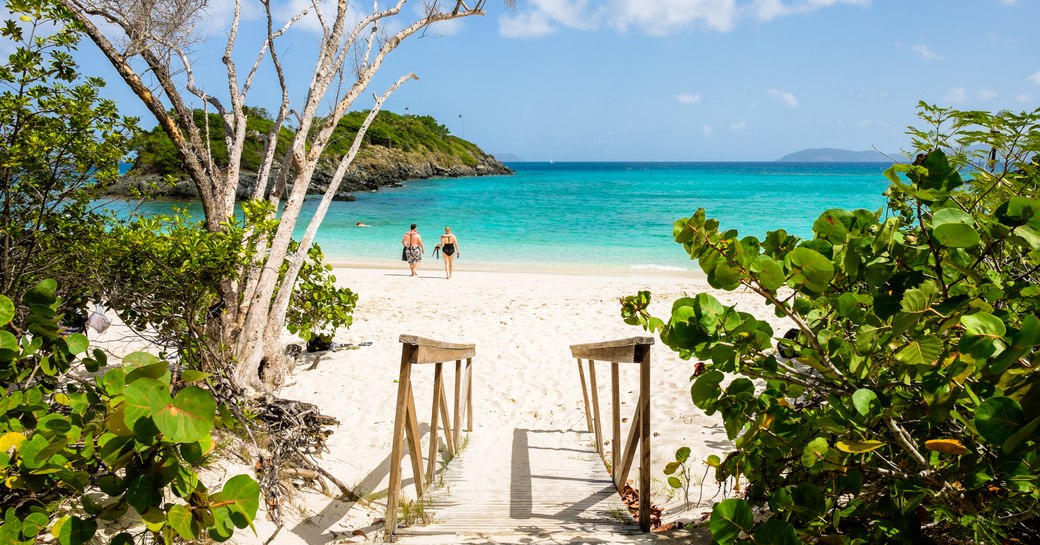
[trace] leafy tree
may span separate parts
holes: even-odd
[[[8,20],[0,29],[0,35],[16,47],[0,68],[0,292],[17,300],[43,278],[57,278],[65,302],[81,307],[91,290],[81,262],[68,257],[80,254],[83,242],[97,239],[104,234],[104,218],[92,202],[97,188],[118,176],[118,167],[133,134],[135,120],[119,116],[113,102],[98,98],[104,83],[96,78],[81,78],[70,54],[76,43],[76,30],[68,28],[54,30],[46,23],[59,11],[41,2],[18,2],[11,5],[26,12],[25,20]]]
[[[1040,416],[1040,296],[1040,201],[1037,197],[1040,110],[1021,114],[954,111],[921,105],[922,118],[934,125],[911,132],[921,153],[913,163],[895,165],[885,173],[891,182],[887,211],[829,210],[818,218],[808,241],[774,230],[761,239],[721,228],[701,210],[674,224],[675,239],[701,265],[711,286],[722,290],[749,289],[793,325],[794,335],[776,336],[768,324],[702,293],[675,301],[668,320],[649,316],[647,292],[625,299],[624,320],[660,333],[661,340],[684,357],[709,362],[692,380],[692,402],[708,414],[720,413],[726,431],[737,447],[717,467],[718,480],[732,480],[743,496],[716,504],[709,523],[716,543],[978,543],[1035,542],[1040,538],[1038,459]]]
[[[188,371],[174,378],[169,363],[144,352],[127,355],[120,366],[94,376],[86,375],[107,366],[105,353],[96,349],[88,356],[89,340],[82,334],[62,335],[60,304],[55,281],[46,279],[23,296],[29,330],[14,328],[15,304],[0,294],[0,425],[0,476],[5,484],[0,491],[0,542],[33,544],[47,531],[62,545],[78,545],[91,541],[101,523],[123,521],[137,526],[137,530],[120,532],[112,538],[113,545],[140,542],[170,543],[174,536],[189,542],[205,536],[217,541],[226,541],[236,529],[251,527],[259,506],[257,482],[245,474],[230,478],[219,491],[209,491],[195,469],[214,449],[213,429],[231,424],[227,409],[220,409],[205,385],[208,374]]]
[[[270,131],[266,133],[253,199],[268,199],[272,219],[278,219],[277,231],[266,247],[250,255],[238,278],[220,285],[223,310],[217,317],[220,333],[210,338],[214,351],[222,350],[239,386],[254,390],[277,385],[261,376],[261,369],[273,372],[267,378],[282,376],[288,364],[278,339],[285,326],[291,293],[308,254],[300,250],[289,257],[289,249],[313,175],[342,118],[366,92],[387,57],[405,41],[435,23],[483,14],[484,0],[468,5],[460,0],[447,3],[428,2],[419,10],[405,9],[406,0],[354,14],[355,5],[341,1],[331,10],[316,2],[307,9],[318,11],[324,37],[316,43],[312,78],[287,78],[281,57],[284,34],[305,15],[301,13],[284,21],[275,21],[270,2],[257,2],[265,18],[267,33],[251,45],[256,53],[251,68],[242,71],[233,59],[241,59],[247,38],[238,32],[242,10],[235,10],[224,47],[215,49],[224,60],[227,85],[197,86],[193,76],[192,25],[203,16],[208,1],[168,2],[130,10],[122,0],[55,0],[66,6],[87,34],[153,115],[179,152],[185,173],[197,185],[208,229],[217,232],[232,218],[247,137],[248,112],[244,108],[258,69],[269,61],[282,97]],[[396,78],[376,99],[345,153],[335,157],[334,174],[298,245],[307,251],[369,127],[387,98],[415,74],[409,73]],[[195,122],[192,107],[200,104],[220,115],[228,158],[224,169],[205,135],[206,123]],[[296,124],[286,155],[276,154],[282,126],[292,116]],[[107,21],[104,29],[94,24],[93,17]],[[157,85],[149,87],[142,78],[154,78]],[[394,33],[381,32],[389,22]],[[298,55],[292,62],[307,62]]]

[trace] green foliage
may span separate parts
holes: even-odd
[[[466,166],[475,167],[482,152],[472,143],[451,135],[446,127],[430,116],[399,115],[385,110],[379,113],[368,129],[361,149],[365,150],[371,146],[380,146],[418,153],[434,153],[453,157]],[[137,153],[134,166],[135,170],[164,175],[179,175],[183,173],[182,163],[172,142],[161,127],[155,127],[135,140],[134,148]],[[369,111],[348,112],[341,120],[322,156],[329,159],[341,157],[347,153]],[[223,122],[217,114],[211,112],[206,119],[200,109],[193,112],[196,125],[209,128],[210,148],[217,163],[226,167],[228,159]],[[267,110],[247,107],[247,134],[252,135],[267,135],[275,125]],[[257,171],[262,158],[263,144],[259,137],[247,136],[241,164],[244,170]],[[295,133],[287,128],[281,128],[276,152],[279,156],[286,151]]]
[[[47,529],[63,545],[87,543],[93,539],[99,524],[137,518],[144,524],[144,533],[157,542],[169,543],[175,534],[188,541],[207,535],[220,542],[229,538],[235,528],[250,527],[258,509],[258,484],[246,474],[231,478],[221,491],[211,494],[194,468],[215,446],[211,432],[216,425],[226,425],[209,390],[173,380],[169,363],[143,352],[126,356],[123,365],[86,379],[83,371],[94,372],[107,366],[105,352],[90,350],[86,337],[76,334],[64,336],[59,325],[61,303],[55,282],[47,279],[24,295],[29,331],[15,329],[10,321],[14,314],[10,299],[0,294],[0,478],[5,484],[0,496],[0,543],[34,543]],[[114,536],[112,543],[132,543],[135,539],[126,532]]]
[[[318,244],[313,244],[308,251],[308,258],[301,268],[289,304],[286,327],[291,333],[299,335],[305,342],[320,337],[330,340],[339,327],[349,327],[353,320],[352,314],[359,296],[348,288],[336,287],[336,277],[331,274],[332,266],[325,263],[323,254]],[[290,251],[298,251],[298,244],[292,243]]]
[[[140,135],[134,142],[134,149],[137,153],[134,163],[134,170],[165,175],[182,175],[184,170],[181,158],[176,148],[160,125]],[[223,119],[216,113],[207,114],[201,110],[193,110],[193,121],[209,138],[208,146],[217,164],[226,167],[229,160]],[[246,106],[244,110],[247,116],[246,125],[247,133],[251,135],[268,135],[275,124],[269,113],[264,108],[254,108]],[[263,142],[260,136],[247,138],[243,147],[241,165],[244,170],[257,171],[263,155]],[[279,157],[286,152],[294,133],[285,128],[280,128],[276,153]]]
[[[689,508],[689,489],[692,482],[691,476],[687,462],[692,450],[688,447],[681,447],[676,452],[674,461],[668,463],[664,469],[664,473],[669,476],[667,480],[668,484],[671,488],[683,491],[684,497],[684,508]]]
[[[96,78],[81,78],[72,57],[77,38],[75,25],[65,25],[65,9],[43,1],[10,2],[13,16],[0,27],[0,36],[14,49],[0,68],[0,203],[0,291],[17,300],[44,278],[58,278],[62,297],[73,309],[82,307],[91,291],[82,262],[67,258],[81,254],[82,243],[105,236],[104,220],[92,202],[99,187],[118,177],[118,162],[125,156],[136,120],[119,116],[114,103],[99,97],[104,82]]]
[[[107,304],[118,312],[123,321],[139,332],[147,332],[158,345],[179,353],[188,368],[203,368],[202,362],[206,357],[204,342],[206,325],[215,318],[220,309],[220,285],[236,275],[246,258],[245,230],[242,224],[226,224],[221,232],[209,232],[202,222],[182,211],[170,215],[138,216],[119,222],[111,222],[106,237],[84,242],[80,258],[89,265],[89,277],[104,288],[103,297]]]
[[[728,290],[745,288],[757,294],[794,328],[794,334],[781,339],[767,323],[703,294],[676,300],[667,321],[649,316],[649,292],[626,298],[622,313],[625,321],[659,333],[663,342],[683,357],[706,361],[705,371],[692,378],[691,401],[708,414],[718,413],[736,447],[717,468],[716,478],[746,482],[742,497],[717,504],[709,524],[717,543],[853,543],[980,542],[1037,541],[1040,428],[1040,374],[1037,369],[1040,340],[1040,201],[1037,197],[1040,110],[1024,114],[960,112],[922,106],[922,118],[938,124],[930,131],[911,131],[922,152],[912,164],[889,168],[888,212],[829,210],[816,221],[812,240],[800,240],[779,229],[762,240],[723,230],[701,210],[675,223],[674,238],[702,266],[712,287]],[[981,142],[991,146],[980,161],[972,155]],[[752,521],[751,508],[766,511],[761,523]],[[788,357],[778,355],[774,341]]]

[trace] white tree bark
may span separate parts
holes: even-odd
[[[267,134],[254,197],[267,195],[275,161],[282,162],[269,198],[276,211],[290,180],[293,186],[280,212],[278,228],[269,244],[263,240],[240,276],[220,288],[225,310],[217,342],[230,340],[227,365],[235,365],[233,377],[239,387],[261,390],[260,363],[275,367],[281,365],[280,339],[291,292],[315,235],[344,176],[383,102],[414,73],[402,77],[378,97],[347,154],[340,158],[333,179],[307,229],[300,246],[281,273],[310,181],[339,121],[367,89],[385,60],[404,40],[435,22],[482,14],[483,0],[470,8],[461,0],[448,1],[446,7],[436,0],[424,1],[422,15],[385,40],[380,40],[382,22],[400,17],[407,0],[396,0],[390,8],[380,10],[377,1],[369,13],[348,30],[348,0],[337,0],[335,14],[322,13],[317,0],[312,0],[309,11],[317,16],[324,32],[310,82],[304,90],[294,89],[284,76],[276,47],[279,38],[307,12],[296,14],[276,31],[269,0],[257,0],[267,16],[267,35],[258,48],[255,62],[242,82],[234,61],[243,0],[235,0],[233,18],[221,59],[226,68],[226,91],[219,98],[196,84],[191,65],[192,25],[202,14],[209,0],[60,0],[85,27],[87,36],[97,45],[170,136],[200,194],[208,228],[215,231],[233,217],[243,151],[246,141],[246,98],[259,68],[269,57],[282,92],[274,128]],[[196,103],[212,106],[224,122],[229,164],[221,168],[212,156],[188,105]],[[287,156],[277,157],[275,151],[283,123],[290,118],[293,97],[302,95],[302,107],[295,115],[298,125]],[[348,76],[346,92],[341,96],[331,96]],[[333,99],[332,111],[319,118],[319,111]],[[155,91],[145,84],[145,73],[156,83]],[[353,71],[347,68],[352,52],[357,58]],[[104,30],[94,22],[99,19],[105,22]]]

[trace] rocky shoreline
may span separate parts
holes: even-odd
[[[382,187],[399,187],[404,181],[444,177],[457,177],[513,174],[512,170],[490,155],[478,152],[472,165],[465,164],[459,157],[444,153],[429,152],[425,153],[413,152],[373,145],[362,149],[348,170],[333,200],[355,201],[354,193],[364,191],[375,191]],[[143,194],[158,198],[185,199],[197,199],[199,195],[194,183],[188,178],[176,179],[170,184],[157,174],[142,173],[134,169],[116,183],[107,188],[106,194],[119,197]],[[308,191],[309,196],[325,194],[336,166],[331,163],[318,167]],[[242,200],[252,197],[256,182],[256,172],[242,172],[236,196]]]

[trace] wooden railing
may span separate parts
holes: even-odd
[[[472,432],[472,360],[475,355],[475,344],[449,343],[408,335],[401,335],[402,351],[391,458],[390,475],[385,522],[385,535],[394,533],[401,485],[401,461],[406,435],[417,497],[421,497],[435,476],[438,451],[438,433],[442,428],[448,455],[453,456],[461,446],[462,424],[465,418],[465,431]],[[411,382],[411,369],[414,364],[431,364],[435,364],[428,461],[424,479],[422,454],[420,447],[420,435]],[[455,361],[453,420],[449,418],[442,371],[443,363]]]
[[[637,445],[640,451],[639,490],[639,525],[644,532],[650,529],[650,348],[655,340],[651,337],[636,337],[620,340],[574,345],[570,347],[572,354],[577,360],[587,423],[590,432],[594,433],[597,451],[605,460],[595,361],[611,362],[612,453],[611,466],[612,479],[617,490],[621,492],[632,466]],[[624,452],[622,457],[619,369],[619,363],[636,363],[640,364],[639,395]],[[583,359],[588,363],[589,388],[586,387],[585,366]],[[590,411],[589,391],[591,391],[591,407]]]

